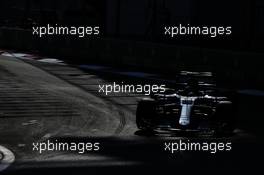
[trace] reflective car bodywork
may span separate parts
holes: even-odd
[[[152,94],[150,97],[141,99],[138,104],[136,116],[136,122],[139,129],[148,131],[152,130],[183,131],[198,131],[218,133],[231,133],[234,128],[234,107],[233,100],[227,94],[226,96],[215,89],[204,89],[198,85],[198,81],[193,84],[193,80],[186,84],[185,88],[179,89],[168,89],[163,93]]]

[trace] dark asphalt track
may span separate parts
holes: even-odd
[[[16,58],[0,56],[0,144],[11,150],[16,156],[15,162],[3,173],[10,174],[46,174],[50,173],[69,174],[100,174],[113,173],[118,174],[155,173],[178,172],[182,173],[190,172],[222,174],[228,172],[238,173],[243,172],[254,172],[261,168],[262,163],[261,159],[263,155],[263,146],[262,137],[237,129],[233,136],[226,138],[199,138],[170,135],[154,137],[139,136],[135,123],[135,113],[137,102],[142,96],[133,94],[111,94],[107,96],[98,93],[98,84],[105,84],[112,80],[76,68],[68,65],[38,62],[33,60],[26,60],[22,61]],[[176,142],[181,139],[202,142],[233,142],[232,151],[213,154],[206,152],[177,152],[173,154],[164,151],[164,142]],[[33,150],[32,142],[44,142],[48,140],[63,142],[100,142],[100,148],[99,152],[90,152],[82,154],[65,151],[48,151],[41,154]]]

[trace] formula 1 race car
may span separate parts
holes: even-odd
[[[198,80],[192,78],[191,77],[187,82],[185,87],[181,89],[166,89],[166,92],[153,94],[150,97],[140,100],[137,107],[136,118],[136,123],[138,128],[145,131],[195,131],[222,135],[225,134],[231,134],[234,129],[234,124],[235,114],[234,105],[231,97],[225,96],[216,89],[207,89],[202,88]]]

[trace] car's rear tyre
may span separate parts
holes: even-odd
[[[233,106],[234,105],[230,102],[222,102],[217,106],[215,119],[216,123],[215,131],[215,135],[220,136],[227,136],[232,135],[235,128],[235,114]]]
[[[149,98],[141,100],[138,104],[136,114],[136,123],[138,128],[142,130],[148,131],[152,131],[153,129],[153,121],[152,121],[155,114],[155,100],[150,98]]]

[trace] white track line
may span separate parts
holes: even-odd
[[[8,149],[0,145],[0,153],[1,153],[3,157],[0,161],[0,172],[4,170],[8,167],[15,161],[15,157],[13,153]]]

